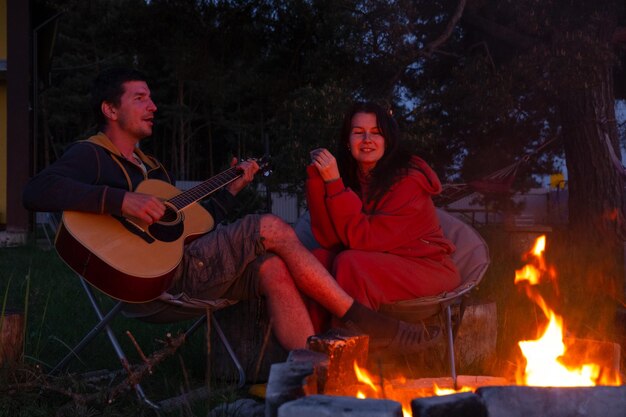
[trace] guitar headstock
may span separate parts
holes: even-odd
[[[264,177],[268,177],[272,172],[271,161],[271,157],[268,155],[264,155],[264,156],[260,158],[255,160],[259,166],[259,171]]]

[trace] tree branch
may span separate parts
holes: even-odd
[[[455,11],[447,25],[443,33],[436,39],[428,44],[421,53],[429,57],[431,56],[434,51],[447,41],[447,40],[451,35],[458,22],[461,18],[463,14],[467,1],[465,0],[460,0]]]
[[[463,15],[463,20],[469,24],[474,26],[497,39],[511,45],[525,50],[531,48],[537,41],[533,38],[522,34],[505,26],[499,24],[495,22],[482,17],[473,12],[469,11]]]
[[[617,44],[625,44],[626,42],[626,27],[617,27],[614,32],[611,39],[612,43]]]

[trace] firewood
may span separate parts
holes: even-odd
[[[344,329],[334,329],[321,335],[311,336],[307,342],[308,348],[313,351],[323,353],[328,356],[328,366],[324,380],[318,381],[319,386],[321,387],[320,391],[329,394],[336,392],[341,392],[345,385],[357,384],[357,380],[354,368],[355,361],[360,366],[364,366],[367,362],[368,358],[369,336],[361,334],[356,334]]]
[[[24,316],[22,312],[13,310],[6,310],[0,317],[0,367],[5,365],[12,366],[21,361],[23,352],[24,332]]]

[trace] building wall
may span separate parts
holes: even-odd
[[[7,96],[6,91],[7,88],[5,74],[0,71],[0,224],[6,224],[7,200],[7,109],[6,100]],[[7,57],[7,25],[6,0],[0,0],[0,62],[3,61],[6,63]]]
[[[6,23],[0,31],[6,30],[6,71],[5,75],[6,83],[6,178],[0,180],[6,184],[6,214],[5,229],[7,240],[14,244],[25,242],[30,223],[30,214],[22,205],[21,198],[22,190],[29,178],[32,168],[30,153],[30,146],[32,142],[31,101],[31,67],[32,55],[30,7],[32,0],[2,0],[6,5]]]

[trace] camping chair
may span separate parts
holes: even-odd
[[[97,336],[104,330],[121,364],[125,365],[129,363],[127,357],[114,332],[110,325],[111,321],[121,313],[133,318],[133,305],[118,301],[109,310],[104,312],[90,284],[80,275],[76,274],[98,320],[95,325],[83,338],[59,363],[50,370],[49,374],[54,375],[65,369],[74,358]],[[148,319],[146,321],[161,323],[169,323],[198,317],[185,333],[186,339],[204,324],[206,324],[207,338],[211,337],[211,330],[215,329],[218,337],[224,346],[238,373],[238,388],[244,387],[246,379],[245,372],[216,318],[212,313],[219,309],[235,304],[233,300],[215,300],[213,307],[207,306],[200,307],[192,304],[174,300],[170,302],[179,310],[178,318],[171,320],[166,320],[162,318]],[[135,384],[133,387],[140,401],[156,409],[161,408],[148,398],[140,384]],[[53,223],[54,229],[58,229],[60,218],[58,214],[48,213],[47,218],[49,223]],[[165,293],[161,298],[166,301],[172,297]]]
[[[468,293],[480,283],[490,262],[488,246],[476,230],[457,218],[441,209],[436,209],[444,235],[455,244],[456,250],[452,257],[461,275],[461,284],[455,289],[433,296],[429,296],[382,305],[380,311],[396,318],[410,322],[417,322],[434,317],[438,317],[443,320],[444,325],[450,371],[455,388],[457,383],[454,340],[462,319],[464,307],[464,302]]]

